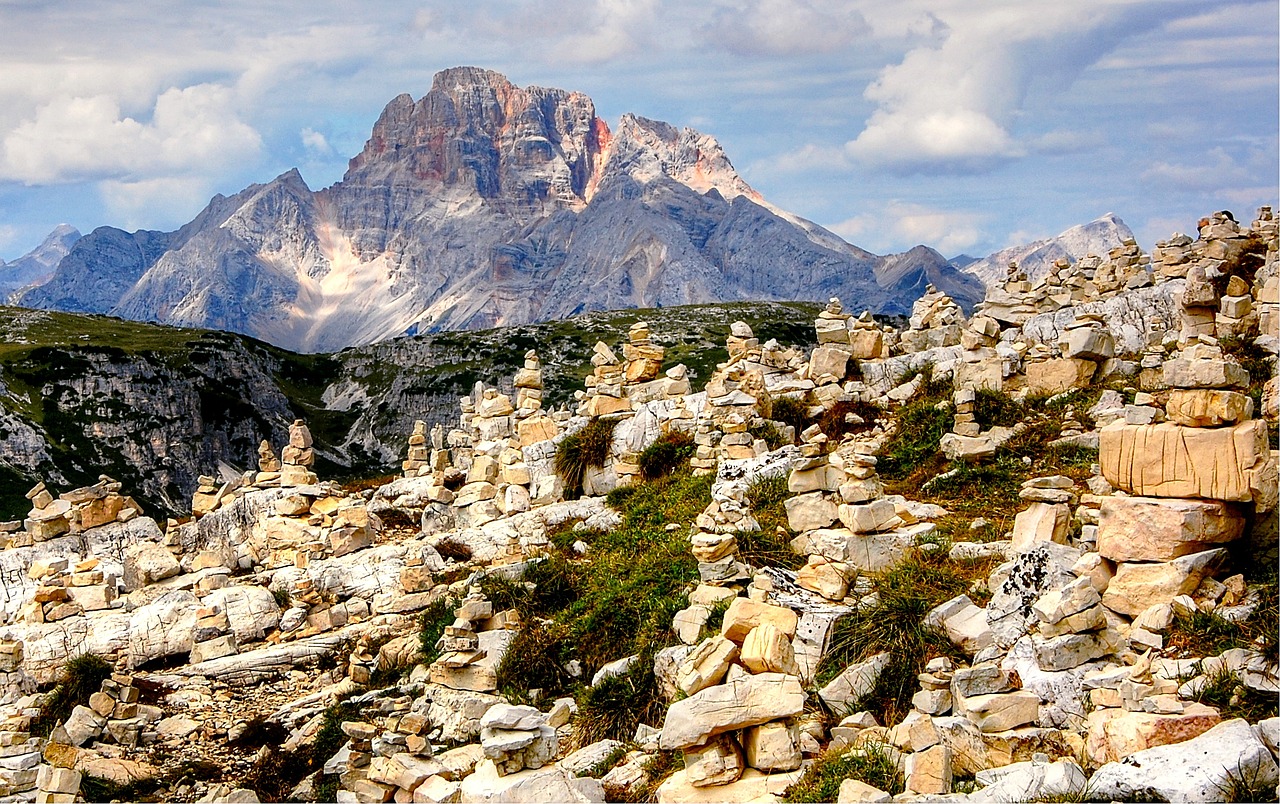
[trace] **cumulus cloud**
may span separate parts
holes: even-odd
[[[1015,0],[1001,3],[930,3],[938,24],[926,40],[906,53],[901,62],[884,68],[863,93],[876,107],[860,134],[846,145],[850,155],[866,163],[904,172],[927,170],[978,172],[1026,154],[1031,144],[1020,141],[1012,129],[1032,81],[1066,84],[1118,42],[1156,24],[1158,3],[1115,4],[1101,0],[1077,0],[1067,3],[1035,3]]]
[[[837,234],[874,250],[883,251],[902,248],[904,243],[927,245],[946,255],[954,255],[982,240],[984,233],[981,226],[985,216],[980,213],[942,209],[911,202],[892,200],[873,213],[856,216],[831,227]]]
[[[843,0],[751,0],[716,9],[709,24],[702,31],[709,43],[718,44],[733,52],[748,55],[789,55],[832,52],[849,46],[870,33],[870,28],[862,14]]]
[[[328,156],[334,153],[333,149],[324,134],[309,127],[301,129],[300,136],[301,140],[304,147],[308,153],[318,156]]]
[[[202,176],[163,176],[136,180],[105,180],[98,183],[98,191],[103,201],[119,220],[118,225],[131,229],[154,227],[158,225],[157,210],[198,210],[207,203],[212,193],[212,180]],[[183,211],[173,220],[163,220],[167,224],[183,223],[189,214]]]
[[[5,135],[0,153],[0,177],[32,185],[96,179],[136,181],[149,177],[193,171],[204,172],[254,157],[263,143],[256,130],[236,117],[228,88],[207,83],[188,87],[168,89],[157,97],[149,121],[123,115],[117,100],[107,95],[57,97],[40,106],[33,115]]]

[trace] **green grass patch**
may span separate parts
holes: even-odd
[[[975,419],[984,430],[997,426],[1012,427],[1020,421],[1024,414],[1023,407],[1006,393],[984,387],[976,390],[973,411]]]
[[[697,449],[692,436],[682,431],[670,431],[661,436],[639,454],[639,465],[644,478],[651,481],[673,473],[682,466],[686,466]]]
[[[780,397],[772,400],[770,415],[771,420],[792,426],[797,434],[807,427],[810,421],[808,416],[807,407],[802,401],[789,397]]]
[[[748,432],[753,438],[763,440],[770,450],[775,450],[791,443],[771,420],[763,420],[753,424],[748,428]]]
[[[444,597],[432,603],[419,616],[419,648],[422,662],[429,665],[439,657],[440,652],[436,644],[443,635],[445,628],[453,623],[455,605],[451,599]]]
[[[603,679],[599,685],[585,689],[578,699],[579,708],[573,719],[575,745],[584,746],[605,739],[615,739],[625,742],[632,739],[639,724],[660,725],[666,711],[666,705],[658,689],[653,670],[653,653],[646,652],[639,655],[625,674]]]
[[[748,487],[746,496],[751,513],[760,526],[759,530],[739,533],[737,537],[738,551],[741,560],[753,566],[777,566],[796,570],[805,564],[806,558],[797,554],[790,548],[790,542],[794,535],[789,528],[784,502],[792,496],[788,489],[787,474],[777,476],[758,479]]]
[[[942,436],[950,430],[954,420],[954,413],[949,406],[939,406],[949,395],[950,384],[928,382],[926,386],[928,392],[917,396],[898,412],[898,429],[882,451],[878,466],[879,473],[888,480],[910,479],[920,471],[936,467],[943,461],[939,447]]]
[[[498,608],[515,608],[521,615],[522,628],[498,670],[500,687],[513,695],[537,687],[545,698],[577,691],[579,697],[593,694],[579,686],[605,664],[635,654],[651,658],[635,671],[652,675],[652,654],[676,640],[670,624],[676,612],[687,605],[686,587],[697,579],[697,564],[689,550],[688,525],[709,503],[712,478],[681,471],[654,481],[621,487],[608,496],[609,504],[622,513],[622,523],[612,531],[578,533],[590,546],[586,559],[575,559],[558,552],[528,569],[519,583],[487,577],[480,586]],[[565,666],[573,659],[583,664],[583,673],[577,680],[570,677]],[[681,526],[668,532],[666,525],[673,523]],[[627,682],[643,688],[639,678]]]
[[[796,783],[783,792],[783,800],[787,802],[833,802],[838,799],[840,784],[847,779],[856,779],[893,795],[901,794],[905,789],[905,780],[886,750],[875,744],[869,744],[865,747],[824,753],[817,758]]]

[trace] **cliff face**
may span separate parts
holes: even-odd
[[[108,313],[132,319],[221,329],[247,334],[296,351],[323,352],[413,332],[479,328],[556,319],[583,311],[736,300],[810,300],[839,295],[875,312],[904,312],[919,293],[914,283],[881,285],[874,272],[883,259],[850,245],[820,227],[771,206],[740,177],[713,136],[626,114],[614,131],[596,115],[591,99],[578,92],[513,85],[498,73],[465,67],[441,71],[420,101],[403,94],[388,104],[341,182],[317,192],[310,189],[295,170],[229,198],[216,197],[196,219],[175,233],[96,231],[78,243],[49,282],[20,296],[19,304],[41,308]]]
[[[315,435],[318,464],[323,477],[374,476],[389,471],[404,453],[406,435],[417,418],[430,423],[456,421],[458,397],[470,393],[477,379],[510,381],[530,348],[544,357],[547,406],[566,404],[590,370],[590,345],[599,340],[619,344],[640,312],[596,313],[571,320],[483,331],[445,332],[389,340],[328,355],[299,355],[235,334],[163,327],[100,317],[0,307],[0,330],[7,336],[0,353],[0,521],[26,515],[24,493],[40,479],[62,486],[95,482],[101,472],[120,480],[154,513],[187,511],[200,474],[237,473],[256,467],[258,444],[265,438],[280,447],[294,418],[305,418]],[[723,346],[731,321],[745,319],[764,337],[802,345],[812,340],[813,305],[754,303],[651,310],[642,315],[662,331],[672,359],[685,362],[695,382],[704,381],[716,363],[728,358]]]

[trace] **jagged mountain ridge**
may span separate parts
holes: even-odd
[[[1133,238],[1134,234],[1124,222],[1113,213],[1108,212],[1095,220],[1070,228],[1056,236],[1000,250],[984,258],[959,266],[961,271],[976,277],[985,285],[1003,281],[1010,262],[1014,261],[1034,280],[1044,276],[1056,260],[1065,259],[1073,263],[1090,253],[1104,258],[1110,250]]]
[[[0,301],[14,292],[27,287],[43,284],[51,279],[61,260],[69,253],[75,242],[81,238],[81,233],[74,227],[68,224],[60,224],[52,230],[36,248],[11,262],[0,261]]]
[[[388,104],[340,183],[315,192],[295,170],[229,197],[217,196],[196,219],[172,234],[99,229],[79,241],[49,282],[18,297],[20,305],[236,331],[297,351],[328,351],[412,332],[480,328],[563,318],[583,311],[739,300],[813,300],[838,295],[874,312],[905,314],[928,280],[948,288],[968,307],[982,296],[979,285],[942,264],[907,273],[882,270],[884,260],[768,203],[739,176],[714,137],[629,114],[612,131],[583,93],[537,87],[518,88],[498,73],[464,66],[437,73],[430,91],[418,101],[402,94]]]

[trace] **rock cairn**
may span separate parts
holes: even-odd
[[[103,474],[96,484],[66,492],[55,498],[42,481],[25,495],[33,507],[21,524],[8,522],[0,534],[0,546],[17,548],[48,541],[67,534],[76,534],[115,522],[128,522],[141,514],[142,509],[132,497],[120,495],[122,484]]]
[[[281,470],[280,485],[285,487],[310,485],[317,482],[317,478],[311,468],[315,461],[312,435],[303,420],[297,419],[289,426],[289,441],[282,451],[281,456],[282,465]]]
[[[496,669],[519,628],[518,616],[511,610],[495,613],[492,602],[484,599],[478,590],[472,590],[454,612],[455,622],[446,628],[437,645],[441,652],[439,658],[428,668],[428,676],[431,681],[451,689],[478,692],[490,692],[497,689]]]
[[[913,304],[908,330],[901,332],[900,347],[903,352],[916,352],[959,344],[964,316],[963,310],[947,295],[930,284],[926,288],[925,294]]]

